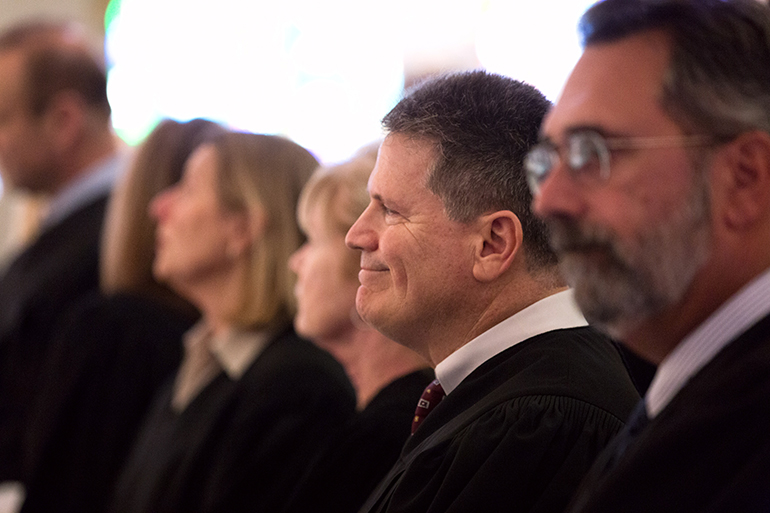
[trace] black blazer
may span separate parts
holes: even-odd
[[[397,460],[405,441],[410,437],[412,421],[417,403],[424,389],[435,378],[432,370],[424,369],[401,377],[384,387],[371,401],[366,408],[357,414],[349,423],[338,430],[310,467],[293,493],[290,505],[283,513],[306,513],[323,510],[338,513],[355,513]]]
[[[307,466],[332,433],[352,417],[355,406],[354,392],[342,368],[331,356],[298,337],[289,329],[270,343],[238,381],[232,381],[223,371],[179,414],[171,410],[172,383],[163,390],[142,429],[118,484],[111,511],[115,513],[154,513],[275,512],[285,505],[293,488]]]
[[[609,340],[589,327],[551,331],[528,339],[500,353],[477,368],[430,413],[406,444],[399,460],[368,501],[362,512],[458,513],[471,511],[554,512],[562,510],[596,456],[617,432],[639,398],[616,349]]]
[[[655,419],[643,430],[611,471],[601,472],[610,451],[598,460],[576,495],[570,511],[583,513],[612,511],[635,512],[770,512],[770,315],[756,324],[728,345],[689,381]]]
[[[22,508],[22,513],[100,513],[104,511],[118,475],[154,396],[179,365],[181,358],[181,337],[195,320],[193,316],[182,314],[146,299],[126,294],[105,296],[94,294],[84,297],[69,313],[54,337],[40,377],[42,382],[24,437],[24,479],[26,498]]]
[[[106,195],[73,213],[58,224],[42,232],[37,239],[12,262],[0,279],[0,481],[21,478],[20,453],[20,439],[36,391],[39,373],[53,329],[60,315],[80,296],[98,288],[98,257],[102,223],[107,199]]]

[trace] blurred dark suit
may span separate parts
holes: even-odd
[[[615,467],[607,467],[614,443],[600,456],[581,486],[569,511],[577,513],[620,511],[627,513],[658,512],[763,512],[770,511],[770,407],[770,315],[753,326],[724,348],[680,390],[668,405],[655,417],[629,446]]]
[[[27,495],[21,513],[102,513],[111,495],[115,482],[153,398],[159,388],[174,373],[181,359],[182,350],[180,339],[196,319],[192,312],[184,314],[150,300],[127,294],[104,295],[94,294],[82,299],[70,312],[54,338],[42,371],[42,384],[24,436],[24,480]]]
[[[58,223],[44,230],[35,241],[14,260],[0,279],[0,481],[21,479],[19,448],[21,437],[37,387],[40,366],[44,360],[48,342],[59,317],[80,296],[98,288],[98,258],[101,230],[107,195],[102,195],[95,200],[80,208]]]
[[[354,413],[355,395],[342,367],[328,354],[295,335],[291,328],[273,339],[240,379],[234,380],[222,371],[179,413],[171,407],[173,383],[162,389],[138,436],[116,488],[110,513],[216,513],[277,512],[284,506],[301,475],[329,437],[348,421]]]

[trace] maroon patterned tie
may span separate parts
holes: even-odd
[[[441,385],[438,380],[435,380],[429,384],[423,392],[417,406],[413,420],[411,432],[413,434],[424,419],[446,395]]]

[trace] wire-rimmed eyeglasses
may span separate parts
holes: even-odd
[[[539,194],[541,185],[560,161],[564,162],[573,178],[579,178],[583,181],[596,183],[610,179],[610,155],[612,151],[662,148],[706,146],[715,143],[715,137],[706,135],[679,135],[620,137],[606,137],[593,130],[581,130],[568,134],[564,145],[558,145],[551,141],[544,141],[535,145],[525,158],[524,165],[530,189],[534,197]]]

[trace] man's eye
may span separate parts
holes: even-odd
[[[591,141],[581,137],[575,137],[570,141],[568,154],[569,166],[573,169],[577,170],[582,168],[589,164],[593,159],[594,153]]]

